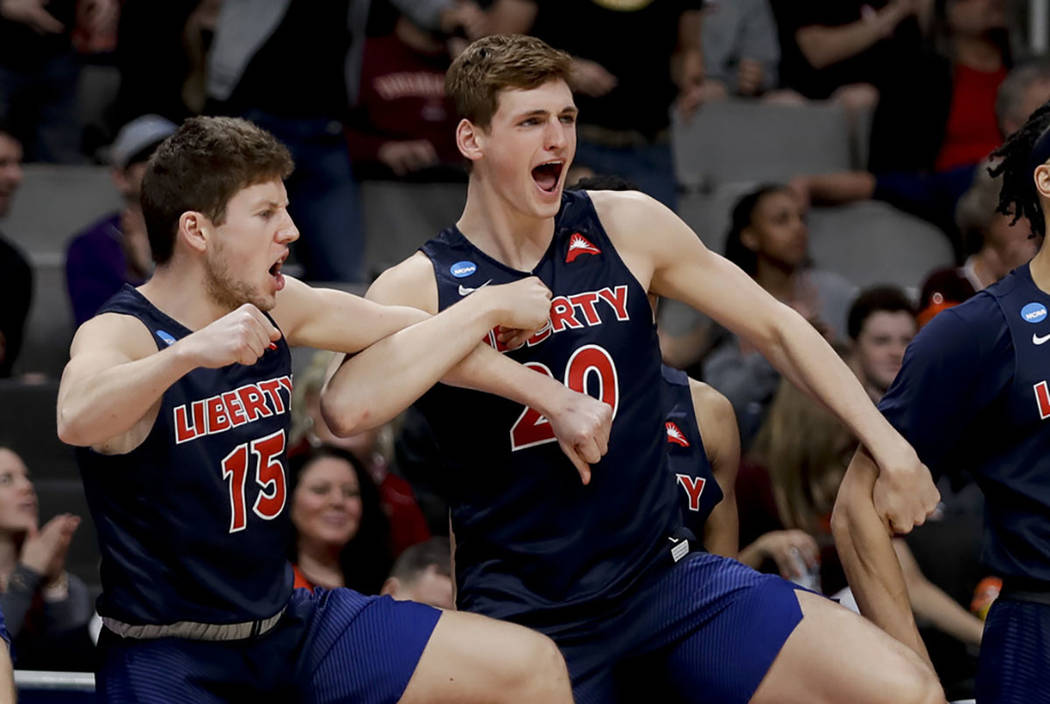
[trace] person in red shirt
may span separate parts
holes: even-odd
[[[431,180],[466,179],[462,160],[453,138],[456,122],[455,113],[445,93],[445,74],[451,63],[455,42],[443,33],[423,28],[404,15],[398,15],[391,34],[367,38],[364,48],[359,97],[346,130],[350,155],[357,174],[363,178]],[[469,0],[460,5],[474,6]]]

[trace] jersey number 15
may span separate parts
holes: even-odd
[[[261,487],[252,508],[255,514],[265,520],[272,520],[281,514],[286,501],[286,486],[284,466],[279,459],[285,448],[285,433],[283,429],[270,435],[239,445],[222,460],[223,478],[229,482],[231,513],[230,533],[245,530],[247,523],[245,490],[249,464],[249,454],[256,459],[256,482]]]

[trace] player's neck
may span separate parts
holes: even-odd
[[[523,212],[517,209],[497,192],[483,179],[472,176],[468,186],[467,201],[457,227],[472,243],[486,254],[508,266],[521,271],[532,271],[547,250],[554,232],[554,217],[541,218]]]
[[[1039,250],[1030,263],[1030,270],[1032,278],[1037,287],[1050,296],[1050,251],[1044,244]]]
[[[172,263],[158,268],[152,278],[138,289],[152,304],[166,315],[180,323],[193,332],[198,330],[230,312],[211,299],[207,294],[203,275],[195,268]]]

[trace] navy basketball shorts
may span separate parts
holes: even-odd
[[[1050,671],[1050,604],[1016,600],[1002,596],[992,605],[987,617],[980,650],[975,692],[977,704],[1050,704],[1050,690],[1047,686],[1047,678]]]
[[[122,638],[104,629],[99,644],[103,651],[96,684],[100,701],[157,703],[178,701],[205,704],[225,702],[282,702],[395,704],[404,692],[441,613],[433,607],[381,597],[364,596],[348,589],[314,590],[296,589],[290,599],[285,614],[272,630],[255,638],[232,641],[201,641],[176,638],[140,639]]]
[[[706,704],[747,704],[791,633],[803,618],[793,584],[774,576],[762,574],[735,561],[699,551],[646,579],[625,603],[619,604],[600,618],[543,630],[558,643],[567,661],[577,704],[648,702],[702,702]]]

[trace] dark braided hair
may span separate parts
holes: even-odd
[[[989,168],[989,173],[994,177],[1002,177],[1002,183],[996,212],[1014,216],[1011,225],[1023,217],[1030,222],[1033,235],[1045,235],[1045,225],[1038,192],[1033,179],[1033,169],[1043,161],[1033,164],[1033,151],[1050,126],[1050,101],[1035,111],[1018,131],[1009,136],[1004,144],[993,152],[991,156],[1001,158],[998,164]]]

